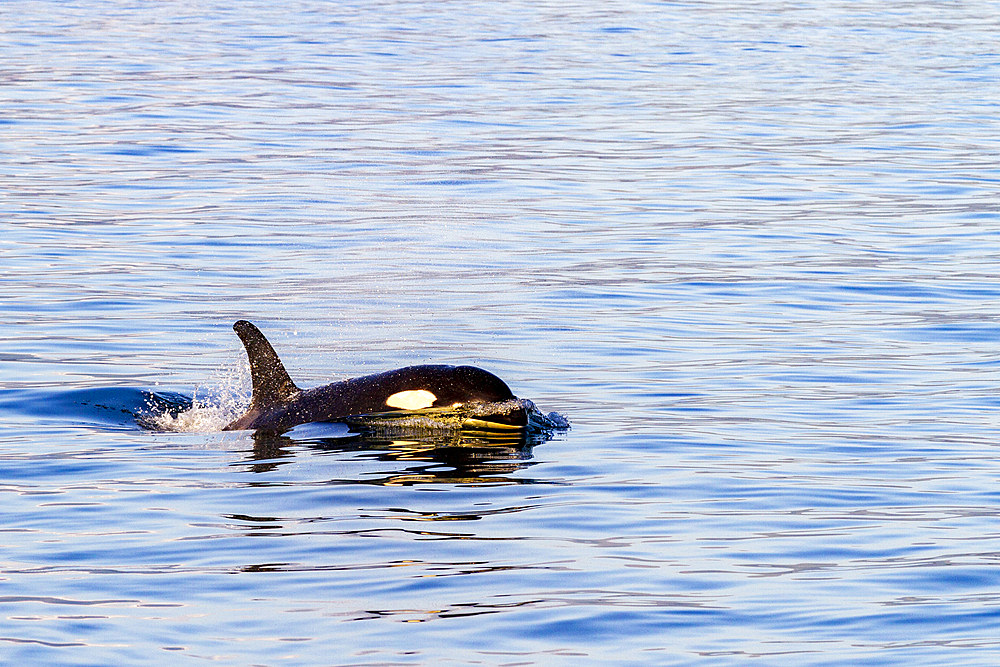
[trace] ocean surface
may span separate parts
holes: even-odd
[[[1000,665],[1000,9],[994,1],[614,2],[67,2],[4,0],[0,15],[0,663],[24,665],[984,665]],[[572,427],[499,444],[419,437],[353,437],[342,424],[306,424],[275,438],[220,429],[249,402],[249,369],[232,323],[245,317],[262,328],[301,387],[419,363],[476,364],[501,376],[516,394],[566,418]]]

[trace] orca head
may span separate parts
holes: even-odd
[[[469,366],[413,366],[389,373],[394,376],[393,380],[385,382],[386,390],[391,392],[383,398],[385,406],[392,409],[405,410],[419,410],[432,407],[437,408],[455,407],[469,403],[490,403],[506,401],[515,398],[508,386],[498,377],[480,368]]]
[[[514,395],[506,383],[494,374],[479,368],[471,366],[457,366],[454,371],[457,391],[466,398],[461,402],[499,402],[514,399]]]

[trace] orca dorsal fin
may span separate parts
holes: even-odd
[[[272,346],[256,326],[245,320],[239,320],[232,327],[243,343],[247,353],[251,370],[252,386],[251,408],[259,408],[277,404],[285,401],[300,391],[291,379]]]

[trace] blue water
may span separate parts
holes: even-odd
[[[1000,663],[1000,199],[1000,15],[994,2],[676,2],[568,3],[386,2],[96,3],[5,1],[0,18],[0,658],[5,664],[526,665],[632,664],[993,665]],[[246,317],[267,332],[296,382],[304,387],[415,363],[474,363],[502,376],[517,394],[570,419],[572,430],[512,446],[476,447],[419,438],[355,439],[340,425],[305,425],[275,439],[219,430],[247,399],[248,372],[231,323]]]

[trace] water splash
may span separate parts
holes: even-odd
[[[244,363],[227,365],[219,369],[207,384],[196,389],[189,405],[184,410],[168,409],[164,410],[161,405],[150,403],[148,414],[138,420],[141,426],[152,430],[179,432],[195,432],[204,433],[221,431],[224,427],[246,411],[250,398],[250,379],[248,366]]]
[[[140,425],[153,430],[176,432],[195,432],[204,433],[220,431],[235,418],[236,412],[232,410],[223,402],[217,401],[213,398],[206,399],[200,398],[192,402],[190,409],[177,413],[168,411],[153,415],[140,421]]]

